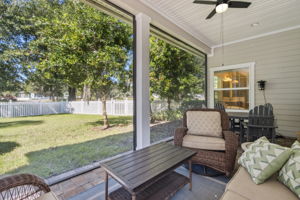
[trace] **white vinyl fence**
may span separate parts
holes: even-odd
[[[0,117],[12,117],[31,116],[40,115],[57,114],[63,113],[86,114],[102,114],[102,105],[101,101],[91,101],[87,102],[83,101],[74,101],[70,102],[10,102],[0,103]],[[133,115],[133,100],[111,100],[106,102],[107,112],[108,115],[129,115],[127,116]]]
[[[39,115],[58,114],[62,113],[85,114],[89,114],[102,115],[102,101],[88,101],[90,102],[82,101],[72,101],[70,102],[10,102],[0,103],[0,117],[13,117],[32,116]],[[132,116],[134,108],[133,107],[133,100],[126,100],[110,100],[106,102],[106,109],[108,115],[117,115]],[[157,112],[168,109],[166,101],[156,101],[151,103],[152,112]],[[172,109],[177,109],[179,106],[179,104],[172,103]]]
[[[82,101],[72,101],[74,102],[69,102],[69,108],[71,113],[78,114],[102,114],[103,110],[102,109],[102,102],[100,101],[88,101],[90,102]],[[106,102],[106,111],[108,115],[121,115],[132,116],[133,114],[133,100],[128,100],[124,99],[126,100],[110,100]]]
[[[55,114],[64,113],[68,113],[68,109],[67,102],[9,102],[7,103],[0,103],[0,117],[16,117],[27,116],[42,115]]]

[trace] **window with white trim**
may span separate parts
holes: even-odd
[[[211,85],[210,98],[212,108],[215,103],[220,103],[224,105],[227,111],[247,111],[253,107],[254,103],[254,63],[247,63],[243,64],[211,68],[210,72],[210,81]]]

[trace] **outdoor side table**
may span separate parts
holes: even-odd
[[[124,156],[104,161],[105,162],[100,163],[101,167],[105,170],[105,199],[116,200],[126,200],[130,199],[134,200],[145,199],[149,200],[168,199],[172,197],[176,192],[184,186],[189,183],[191,190],[192,188],[192,184],[191,157],[197,153],[194,151],[166,143],[161,143],[136,151],[132,152]],[[122,185],[122,187],[108,194],[108,177],[110,176]],[[189,164],[189,177],[184,176],[174,171],[177,168],[187,161]]]

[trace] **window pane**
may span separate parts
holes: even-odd
[[[214,101],[222,103],[224,105],[226,109],[230,109],[247,110],[249,109],[249,90],[227,90],[225,91],[215,91],[214,94]]]
[[[3,22],[0,29],[0,174],[31,173],[38,175],[44,178],[78,168],[120,153],[133,149],[133,27],[131,22],[115,17],[106,9],[107,14],[78,0],[60,0],[48,1],[20,0],[16,1],[0,1],[0,18]]]
[[[214,72],[214,88],[233,88],[248,87],[249,79],[249,70],[247,69],[238,69],[234,70],[230,70],[220,71]]]

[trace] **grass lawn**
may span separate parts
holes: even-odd
[[[53,175],[88,164],[95,161],[123,152],[127,151],[132,149],[132,117],[114,116],[109,117],[112,128],[105,130],[101,130],[102,120],[101,116],[93,115],[84,115],[62,114],[60,115],[52,115],[28,117],[10,118],[0,118],[0,174],[19,173],[29,172],[45,177]]]
[[[103,123],[102,116],[94,115],[59,114],[61,115],[52,115],[12,118],[0,118],[0,174],[23,173],[33,173],[44,177],[48,177],[54,175],[92,163],[93,161],[97,161],[132,149],[133,142],[132,125],[132,117],[126,116],[109,116],[109,120],[112,127],[106,130],[100,129]],[[173,135],[174,129],[180,126],[180,121],[175,121],[171,122],[155,124],[151,126],[151,143]]]

